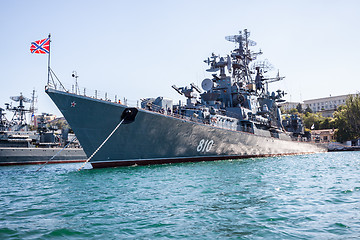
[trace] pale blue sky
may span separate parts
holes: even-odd
[[[202,80],[211,76],[205,70],[207,66],[203,62],[212,52],[225,55],[235,47],[233,43],[225,41],[224,36],[235,34],[246,27],[251,33],[251,38],[258,43],[253,49],[261,49],[264,53],[263,58],[267,58],[287,78],[270,89],[275,90],[280,88],[288,92],[287,100],[296,101],[351,93],[355,93],[360,90],[358,76],[360,49],[359,45],[360,1],[340,0],[315,1],[267,0],[179,1],[109,1],[36,1],[0,0],[0,32],[3,42],[0,58],[1,85],[0,92],[0,107],[4,107],[4,103],[10,101],[9,96],[15,96],[22,92],[29,97],[32,90],[37,90],[39,112],[50,112],[60,115],[44,90],[47,79],[47,56],[31,54],[29,50],[31,41],[46,38],[48,34],[52,33],[51,54],[51,67],[65,85],[69,86],[74,83],[71,74],[75,69],[79,76],[79,85],[88,89],[96,89],[133,100],[148,97],[166,96],[177,99],[181,98],[170,85],[185,86],[192,82],[200,85]]]

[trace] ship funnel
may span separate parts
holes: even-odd
[[[121,116],[121,120],[125,119],[124,120],[123,124],[124,123],[125,124],[131,123],[135,121],[135,118],[138,112],[139,111],[135,108],[126,108],[123,112]]]

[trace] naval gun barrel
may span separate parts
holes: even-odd
[[[171,87],[175,90],[181,95],[183,95],[183,94],[180,88],[176,87],[176,85],[172,85]]]
[[[198,86],[197,86],[193,83],[190,84],[192,88],[193,87],[198,93],[201,93],[201,91]]]

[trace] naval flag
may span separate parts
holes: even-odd
[[[44,54],[49,54],[50,52],[50,37],[48,38],[32,42],[31,45],[30,49],[31,53]]]

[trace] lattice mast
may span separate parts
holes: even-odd
[[[247,84],[254,83],[254,81],[251,75],[251,71],[249,65],[252,60],[256,59],[256,56],[263,53],[260,51],[255,53],[250,51],[249,47],[257,45],[255,41],[249,39],[250,33],[246,28],[243,32],[239,30],[239,34],[237,35],[226,36],[225,39],[231,42],[238,44],[238,48],[234,49],[230,55],[231,59],[232,67],[232,76],[235,82],[242,87]]]

